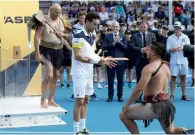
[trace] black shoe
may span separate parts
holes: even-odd
[[[82,135],[88,135],[86,134],[90,135],[89,131],[85,128],[84,128],[82,132],[81,130]]]
[[[67,84],[66,87],[69,88],[70,88],[70,84]]]
[[[119,98],[118,99],[119,102],[123,102],[123,98],[121,97]]]
[[[109,98],[108,97],[107,102],[112,102],[113,100],[113,98]]]
[[[97,95],[94,93],[94,94],[90,96],[90,99],[94,101],[98,101]]]
[[[64,84],[62,82],[61,85],[60,84],[59,88],[64,88]]]
[[[70,102],[74,102],[75,100],[73,93],[72,95],[69,99]]]

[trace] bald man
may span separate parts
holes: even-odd
[[[50,8],[50,9],[49,13],[47,17],[49,22],[50,22],[51,26],[46,23],[42,23],[41,25],[37,27],[35,34],[34,40],[35,52],[35,57],[37,61],[42,63],[44,66],[44,78],[42,82],[42,87],[41,106],[42,108],[46,108],[49,106],[47,105],[52,106],[58,107],[59,105],[54,102],[54,96],[57,84],[57,81],[58,77],[57,73],[62,64],[63,55],[62,46],[63,48],[61,37],[65,36],[64,32],[65,30],[63,22],[60,18],[61,12],[61,6],[58,4],[53,4]],[[48,103],[46,103],[46,92],[48,88],[50,89],[50,93],[48,101]],[[51,27],[56,28],[55,32]]]
[[[124,34],[120,33],[119,34],[120,27],[118,22],[116,21],[115,20],[112,24],[112,30],[113,32],[107,35],[106,35],[103,46],[106,51],[106,56],[119,57],[125,57],[125,49],[127,49],[127,42],[125,37]],[[107,102],[111,102],[113,100],[114,92],[114,84],[115,72],[117,76],[117,83],[118,81],[117,88],[117,94],[118,100],[119,102],[123,102],[123,97],[122,99],[123,93],[123,78],[125,66],[127,63],[124,61],[118,61],[117,64],[118,65],[114,68],[107,67],[108,85],[108,97]]]

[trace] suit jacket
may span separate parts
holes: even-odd
[[[134,64],[137,65],[140,61],[143,56],[142,51],[141,53],[141,48],[143,48],[144,47],[142,39],[142,36],[140,32],[138,32],[134,34],[131,39],[131,43],[132,49],[131,47],[132,51],[131,49],[133,60],[134,60]],[[156,39],[155,34],[148,31],[147,30],[146,39],[146,46],[147,46],[151,44],[153,44],[151,43],[156,41]]]
[[[124,35],[125,34],[119,34],[120,38],[120,41],[114,44],[114,34],[112,33],[108,34],[107,34],[104,40],[103,46],[104,50],[106,50],[105,56],[111,56],[116,58],[119,57],[125,57],[125,51],[127,48],[127,41]],[[125,61],[118,61],[117,64],[120,65],[126,65],[127,62]]]

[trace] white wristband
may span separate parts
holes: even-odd
[[[90,63],[93,64],[97,64],[99,61],[90,60]]]
[[[90,62],[90,63],[95,64],[96,64],[100,61],[101,57],[99,55],[95,54],[94,54],[91,61]]]

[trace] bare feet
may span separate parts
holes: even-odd
[[[188,129],[184,127],[181,127],[183,131],[187,131]]]
[[[45,98],[41,98],[41,107],[43,108],[47,108],[46,99]]]
[[[185,130],[186,131],[189,130],[183,127],[178,127],[180,128],[175,128],[173,132],[173,134],[183,134]]]
[[[53,101],[48,101],[47,105],[48,103],[48,107],[49,106],[59,107],[60,106]]]

